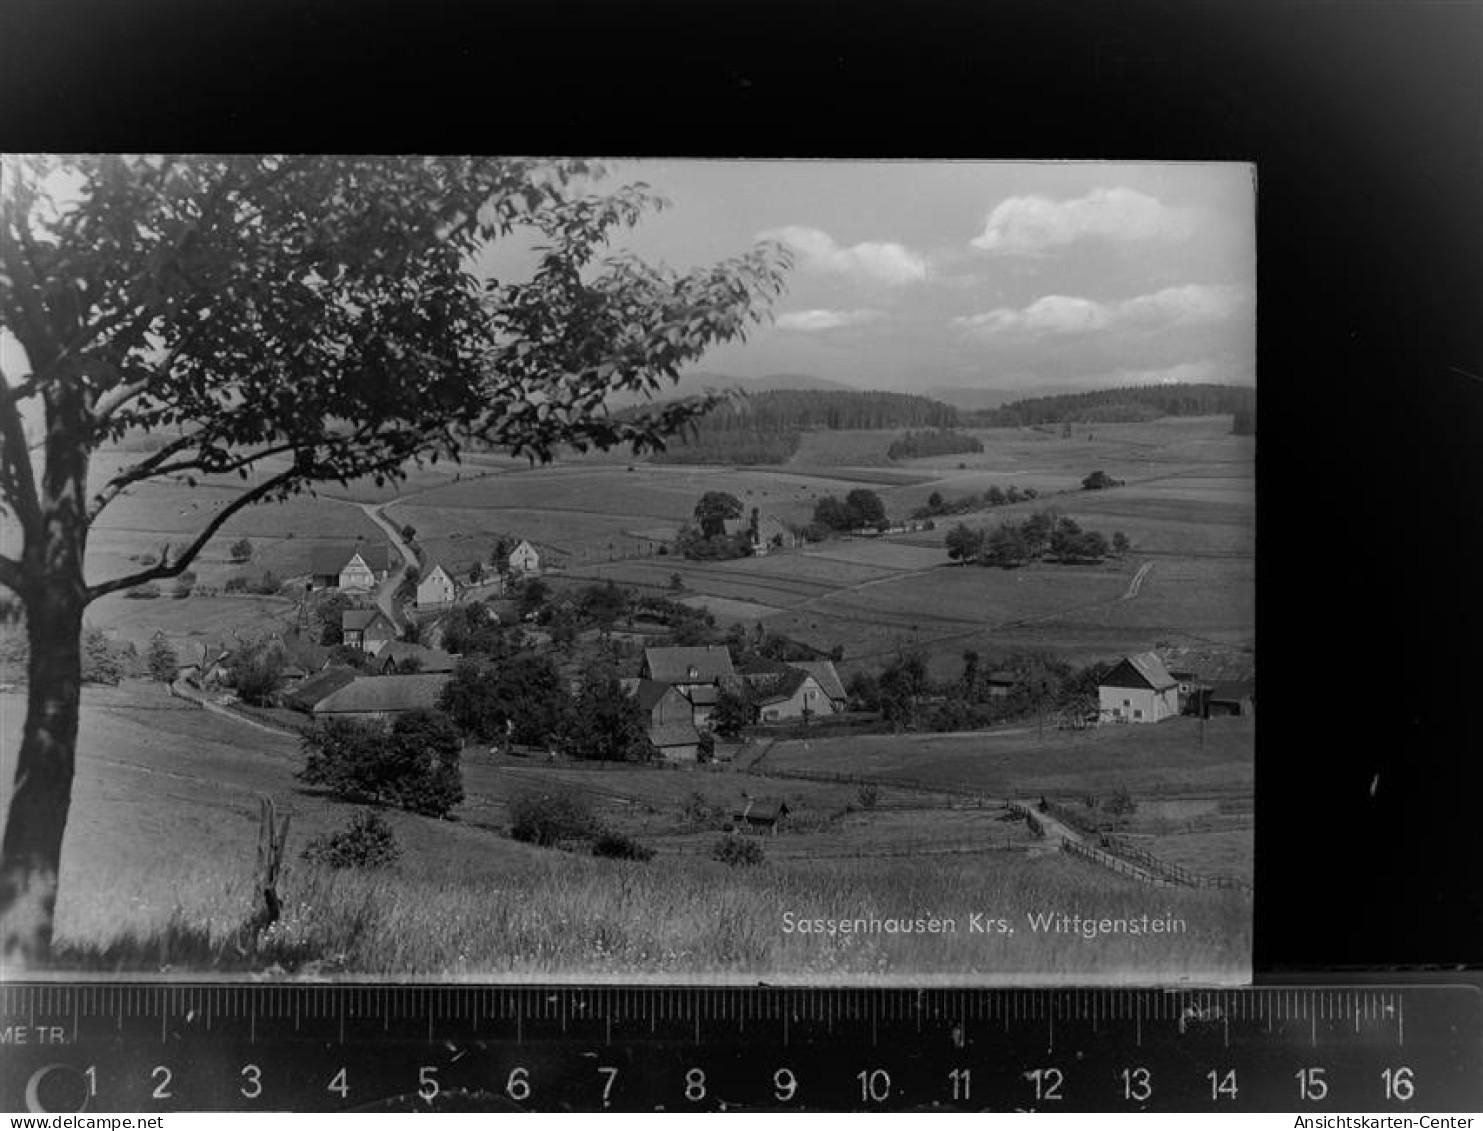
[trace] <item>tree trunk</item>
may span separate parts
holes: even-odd
[[[0,856],[0,956],[9,970],[47,964],[50,955],[62,842],[70,806],[80,702],[82,617],[86,602],[80,587],[49,581],[30,593],[26,602],[30,653],[28,709]]]

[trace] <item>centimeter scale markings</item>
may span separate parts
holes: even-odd
[[[1219,990],[1026,990],[330,985],[67,984],[15,983],[0,987],[0,1104],[8,1111],[337,1110],[821,1110],[986,1110],[1475,1111],[1483,1109],[1483,992],[1476,986],[1265,987]]]

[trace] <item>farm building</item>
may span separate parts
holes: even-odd
[[[1009,696],[1018,682],[1017,677],[1010,671],[996,670],[988,673],[982,677],[982,682],[989,698],[1000,698]]]
[[[538,553],[528,540],[522,540],[508,556],[510,571],[515,574],[536,574],[540,572],[540,557]]]
[[[387,719],[416,709],[436,709],[441,695],[450,678],[447,674],[417,674],[388,676],[359,676],[350,683],[314,704],[312,711],[315,718]]]
[[[720,644],[691,647],[646,648],[641,674],[646,679],[674,687],[691,705],[693,726],[705,727],[719,697],[721,685],[736,676],[728,649]]]
[[[376,668],[382,674],[396,674],[412,661],[416,663],[415,672],[424,674],[445,673],[452,672],[458,658],[443,651],[404,641],[394,641],[384,646],[376,655]]]
[[[819,661],[793,661],[791,666],[812,676],[828,701],[832,711],[841,712],[845,710],[848,702],[848,695],[831,660]]]
[[[760,721],[771,722],[828,714],[834,712],[831,703],[816,679],[808,673],[791,667],[789,673],[769,692],[757,700]]]
[[[1155,653],[1147,652],[1125,657],[1099,683],[1099,717],[1105,721],[1153,723],[1179,715],[1178,684]]]
[[[765,833],[776,835],[778,827],[790,811],[786,801],[770,802],[760,802],[750,798],[743,809],[733,813],[732,821],[738,832]]]
[[[293,709],[308,712],[323,699],[347,686],[360,676],[356,669],[346,666],[327,667],[314,674],[283,695],[284,704]]]
[[[420,577],[417,585],[415,601],[418,609],[438,608],[450,605],[456,600],[457,588],[453,578],[441,564],[435,564],[426,574]]]
[[[344,646],[356,648],[374,656],[396,639],[397,633],[394,624],[378,609],[363,610],[348,610],[342,616],[342,642]]]
[[[693,763],[698,761],[699,756],[700,734],[696,727],[688,721],[652,726],[648,730],[649,743],[653,746],[655,755],[663,761],[674,763]]]
[[[374,546],[361,543],[352,545],[314,547],[310,556],[311,589],[336,588],[347,590],[371,590],[390,575],[390,556],[385,546]]]
[[[1244,682],[1227,682],[1216,684],[1201,695],[1200,709],[1204,717],[1235,716],[1243,716],[1252,714],[1254,709],[1254,688],[1252,684]]]

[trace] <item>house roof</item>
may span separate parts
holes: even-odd
[[[442,572],[447,579],[452,581],[454,577],[453,573],[447,569],[439,562],[434,561],[423,570],[419,577],[418,585],[420,586],[432,578],[435,573]]]
[[[649,740],[655,746],[662,749],[670,747],[699,744],[699,732],[692,724],[683,722],[650,727],[648,733]]]
[[[674,683],[712,682],[735,675],[729,651],[724,645],[707,645],[709,646],[653,648],[645,649],[645,665],[651,678],[660,682]]]
[[[699,685],[690,687],[687,691],[681,692],[677,689],[677,693],[681,694],[694,706],[715,706],[720,700],[720,688],[714,685]]]
[[[1201,683],[1252,682],[1255,676],[1255,655],[1250,651],[1214,648],[1173,647],[1159,651],[1170,673],[1187,673],[1187,677]]]
[[[639,679],[632,682],[635,686],[624,689],[634,696],[642,710],[649,712],[668,694],[673,693],[678,694],[671,685],[648,679]],[[622,681],[626,683],[631,681]]]
[[[539,553],[533,545],[527,540],[522,539],[510,553],[511,558],[517,555],[523,555],[527,551],[534,553],[539,557]]]
[[[784,814],[790,811],[785,801],[754,801],[747,802],[745,807],[733,813],[733,820],[741,820],[771,822],[775,822]]]
[[[758,699],[759,705],[767,705],[790,700],[811,676],[808,672],[790,668],[786,674],[773,684]]]
[[[310,571],[314,576],[337,575],[357,553],[372,570],[379,572],[389,569],[389,560],[386,546],[363,543],[342,544],[314,546],[310,553]]]
[[[812,676],[829,699],[833,700],[846,700],[848,695],[832,662],[827,660],[794,662],[792,666]]]
[[[1178,684],[1170,675],[1159,656],[1153,652],[1145,652],[1126,656],[1123,662],[1155,691],[1163,691]]]
[[[444,651],[429,648],[422,645],[403,641],[394,641],[381,650],[376,657],[376,662],[384,667],[386,663],[398,664],[409,658],[417,658],[421,663],[419,674],[452,672],[458,658]]]
[[[1213,685],[1209,695],[1210,700],[1225,701],[1233,701],[1250,698],[1254,695],[1254,686],[1251,682],[1232,681]]]
[[[343,613],[342,625],[345,630],[365,630],[379,620],[391,628],[391,623],[380,609],[368,609],[366,610],[348,610]]]
[[[337,666],[325,669],[309,677],[296,687],[286,693],[285,698],[289,705],[301,710],[308,710],[323,699],[349,685],[358,675],[356,669],[346,666]]]
[[[316,703],[313,708],[315,715],[326,714],[384,712],[394,713],[423,708],[436,708],[440,696],[450,677],[445,674],[415,674],[411,675],[362,676]]]

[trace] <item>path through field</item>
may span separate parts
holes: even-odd
[[[404,563],[389,575],[377,590],[376,603],[383,613],[397,626],[402,623],[393,598],[402,583],[408,569],[418,567],[418,557],[407,543],[403,541],[398,530],[382,513],[385,507],[402,500],[399,498],[388,503],[376,504],[358,504],[368,518],[380,527],[401,555]]]
[[[1143,582],[1148,573],[1152,570],[1154,563],[1148,562],[1141,566],[1131,580],[1127,589],[1119,600],[1130,600],[1136,597]]]

